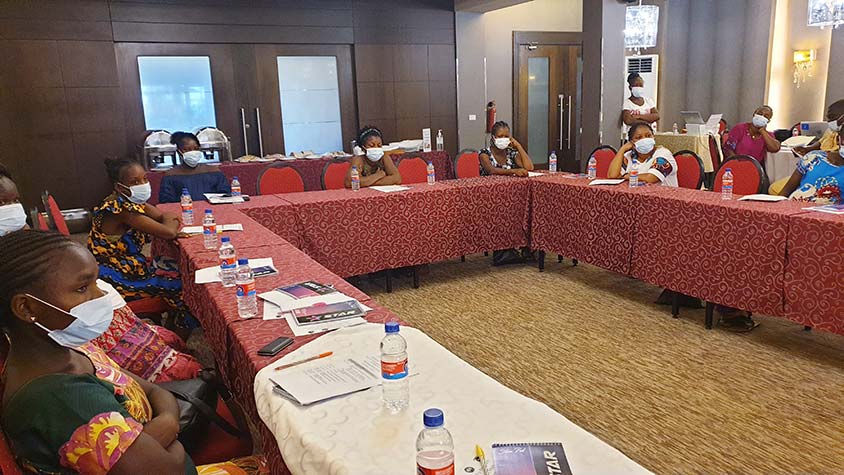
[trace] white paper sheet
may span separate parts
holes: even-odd
[[[368,188],[386,193],[393,192],[397,192],[409,190],[411,188],[406,186],[398,185],[388,185],[384,186],[372,186]]]
[[[831,214],[838,215],[844,215],[844,205],[824,205],[820,206],[801,208],[804,210]]]
[[[711,114],[706,123],[707,132],[713,135],[717,135],[720,129],[720,121],[724,114]]]
[[[542,176],[546,175],[544,173],[536,172],[529,171],[528,174],[529,177],[535,177]]]
[[[242,203],[245,201],[243,196],[223,196],[226,194],[214,193],[207,193],[203,195],[205,196],[209,203],[214,204],[225,204]]]
[[[622,179],[594,179],[596,180],[592,180],[589,184],[590,186],[599,185],[617,185],[622,183],[626,180]]]
[[[326,332],[337,329],[367,323],[364,318],[358,317],[317,325],[300,326],[290,314],[286,315],[285,319],[294,335],[295,336],[303,336]],[[283,309],[268,300],[264,300],[263,315],[263,320],[273,320],[283,318],[278,315]],[[359,302],[360,307],[366,312],[372,311],[371,308]]]
[[[195,284],[204,284],[218,282],[222,282],[219,274],[220,268],[219,266],[207,267],[209,268],[198,269],[195,273]],[[255,267],[269,266],[275,269],[272,258],[260,258],[256,259],[249,259],[249,266],[254,269]]]
[[[806,146],[816,138],[812,136],[792,136],[782,142],[782,145],[787,147],[791,147],[791,148],[800,146],[801,147]]]
[[[232,224],[217,225],[217,233],[236,231],[243,231],[243,225],[238,223]],[[199,225],[200,226],[184,226],[181,230],[182,233],[191,234],[203,234],[203,226]]]
[[[366,355],[335,355],[291,368],[281,370],[271,376],[270,380],[277,386],[283,389],[279,394],[292,396],[301,406],[370,388],[380,384],[380,361],[379,357],[370,353]]]
[[[776,202],[788,200],[788,197],[780,196],[776,195],[760,194],[753,194],[744,196],[738,199],[738,201],[747,201],[770,202]]]

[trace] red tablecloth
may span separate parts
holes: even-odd
[[[788,240],[788,254],[785,271],[785,313],[788,318],[802,324],[844,335],[844,216],[839,216],[814,212],[808,212],[789,217]]]
[[[767,203],[731,201],[722,201],[719,194],[703,191],[650,186],[646,193],[637,198],[636,219],[639,224],[636,228],[632,275],[642,280],[709,301],[746,310],[774,315],[784,315],[783,284],[789,217],[801,211],[801,204],[794,202]]]
[[[535,249],[556,253],[566,257],[577,259],[616,272],[629,275],[634,235],[636,228],[636,214],[634,210],[638,205],[638,196],[644,194],[647,186],[632,190],[625,184],[614,186],[588,186],[589,179],[565,177],[569,175],[551,175],[532,179],[531,246]]]
[[[286,164],[297,170],[302,177],[306,191],[322,190],[321,179],[324,166],[332,160],[327,159],[301,159],[286,161],[241,163],[237,162],[225,162],[220,165],[220,169],[230,181],[234,176],[238,176],[243,194],[257,195],[257,182],[262,171],[273,164]],[[393,157],[396,161],[405,156],[419,156],[426,160],[432,161],[434,165],[438,179],[451,179],[455,178],[452,161],[447,152],[425,152],[411,153]],[[157,171],[149,171],[148,176],[152,189],[152,196],[150,203],[157,204],[160,184],[165,172]]]

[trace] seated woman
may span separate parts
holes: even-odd
[[[763,166],[768,152],[775,153],[780,150],[781,144],[766,128],[773,114],[771,107],[764,105],[756,109],[751,122],[736,124],[731,130],[724,146],[725,160],[737,155],[747,155],[756,159]]]
[[[654,135],[650,124],[643,122],[635,122],[628,131],[628,141],[619,150],[610,165],[608,173],[608,178],[629,178],[629,161],[636,157],[638,165],[638,181],[650,184],[659,183],[664,186],[678,187],[676,162],[670,151],[664,147],[655,145]]]
[[[793,150],[796,155],[803,156],[810,152],[818,150],[831,150],[837,147],[837,140],[842,128],[844,125],[844,99],[831,103],[827,110],[826,116],[828,123],[828,128],[820,138],[816,138],[805,147],[794,147]]]
[[[347,172],[345,179],[345,188],[351,188],[351,173],[352,167],[356,167],[360,177],[360,187],[388,185],[401,185],[401,176],[391,157],[385,156],[383,148],[383,136],[381,131],[375,127],[366,126],[361,129],[357,138],[357,143],[360,147],[363,155],[354,155],[351,160],[351,166]]]
[[[0,164],[0,236],[22,229],[27,227],[26,219],[27,219],[26,213],[21,203],[18,190],[7,169],[4,165]]]
[[[219,168],[199,163],[205,156],[200,150],[199,140],[193,133],[176,132],[171,135],[171,143],[177,146],[177,151],[183,163],[167,171],[162,179],[159,192],[159,203],[166,203],[179,202],[184,188],[188,189],[193,200],[206,200],[204,193],[223,193],[227,194],[231,192],[230,184]]]
[[[176,214],[162,211],[147,202],[150,196],[151,189],[144,168],[131,158],[105,160],[105,165],[113,186],[113,193],[106,197],[101,205],[93,210],[92,228],[89,235],[88,247],[99,263],[99,277],[114,286],[127,301],[150,297],[160,297],[172,308],[173,323],[177,328],[186,329],[198,326],[181,299],[181,283],[176,266],[171,261],[161,258],[151,262],[143,253],[144,246],[150,242],[150,234],[165,240],[176,239],[181,226],[181,218]]]
[[[202,473],[238,474],[259,473],[264,464],[256,458],[196,468],[178,439],[180,414],[177,402],[169,392],[120,368],[90,342],[108,328],[112,318],[112,304],[96,285],[98,263],[82,246],[59,234],[22,230],[0,237],[0,275],[7,276],[0,283],[0,320],[10,343],[5,369],[2,399],[2,426],[17,460],[27,473],[49,474],[66,473],[96,474],[179,473],[191,474]]]
[[[844,186],[844,135],[839,134],[833,147],[826,145],[829,150],[811,151],[799,160],[796,170],[780,192],[780,196],[788,196],[792,199],[813,202],[820,204],[843,204],[842,190]]]
[[[512,138],[509,125],[503,121],[499,121],[493,124],[491,132],[490,147],[479,151],[480,176],[504,175],[523,177],[528,176],[528,172],[534,170],[534,166],[530,158],[519,142]]]

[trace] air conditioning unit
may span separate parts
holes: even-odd
[[[632,73],[637,73],[643,78],[645,91],[645,96],[652,98],[656,104],[658,99],[659,55],[640,55],[636,56],[626,56],[625,78]],[[625,90],[625,97],[629,95],[629,90]]]

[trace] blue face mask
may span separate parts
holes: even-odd
[[[113,307],[108,294],[82,303],[74,307],[68,312],[30,294],[24,294],[54,309],[72,317],[73,321],[64,329],[51,330],[36,321],[32,322],[46,332],[48,336],[61,346],[74,349],[79,347],[102,335],[109,327],[113,318]]]

